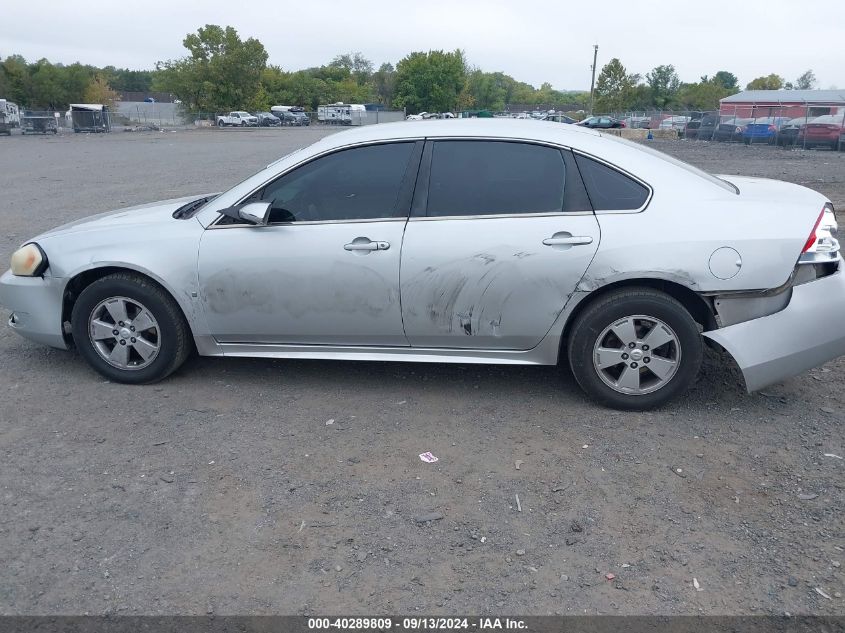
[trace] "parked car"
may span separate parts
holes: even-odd
[[[723,119],[718,112],[712,113],[704,113],[700,120],[695,137],[698,140],[713,140],[717,127],[719,126]]]
[[[291,124],[298,126],[306,126],[310,125],[311,120],[307,113],[301,110],[291,110],[292,119]]]
[[[686,123],[680,135],[682,138],[691,139],[697,139],[699,130],[701,123],[701,119],[694,119]]]
[[[713,135],[713,140],[721,142],[738,142],[743,140],[743,134],[746,126],[754,120],[747,118],[730,118],[720,123],[716,128]]]
[[[662,120],[659,124],[658,129],[664,130],[673,129],[679,132],[685,131],[684,130],[691,118],[688,116],[675,115],[677,116],[670,116]]]
[[[218,127],[231,126],[238,126],[242,127],[258,125],[258,118],[244,111],[234,111],[226,115],[219,115],[216,119],[216,123]]]
[[[812,119],[799,133],[797,144],[809,148],[819,146],[826,146],[836,150],[838,146],[840,135],[843,129],[843,115],[824,115]]]
[[[593,116],[585,119],[575,124],[576,125],[596,129],[623,128],[627,126],[623,121],[607,116]]]
[[[742,139],[746,146],[756,142],[764,142],[770,144],[774,144],[777,138],[779,129],[790,120],[785,117],[765,117],[761,118],[757,118],[743,127]]]
[[[573,124],[577,122],[576,120],[562,113],[547,113],[542,120],[547,121],[569,124]],[[513,118],[522,119],[530,119],[530,117],[526,116],[511,117]]]
[[[798,117],[788,121],[779,129],[777,136],[777,144],[781,146],[794,146],[797,142],[800,133],[804,126],[809,120],[805,117]]]
[[[195,348],[201,355],[549,365],[568,362],[579,385],[598,402],[624,409],[649,409],[685,392],[698,375],[705,343],[712,342],[733,355],[751,392],[845,354],[845,271],[835,238],[833,206],[825,196],[802,186],[757,178],[713,176],[645,146],[576,126],[503,120],[459,120],[373,125],[329,136],[274,163],[222,194],[167,201],[95,216],[53,229],[26,242],[12,255],[11,268],[0,279],[0,304],[10,311],[9,327],[26,338],[62,349],[73,346],[93,368],[112,381],[139,384],[159,381],[177,369]]]
[[[281,125],[281,121],[278,117],[273,114],[269,112],[258,112],[253,115],[257,118],[258,122],[258,126],[263,127],[275,127]]]
[[[634,129],[650,129],[652,121],[651,117],[643,116],[632,116],[624,119],[623,122],[626,127]]]

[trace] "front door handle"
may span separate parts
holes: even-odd
[[[372,241],[365,237],[362,238],[358,237],[350,243],[344,245],[344,249],[347,251],[368,251],[387,250],[390,246],[389,242],[383,241]]]
[[[566,248],[578,245],[584,245],[591,244],[594,239],[590,236],[574,236],[567,232],[558,232],[551,237],[543,240],[542,243],[547,246],[558,247],[562,247]]]

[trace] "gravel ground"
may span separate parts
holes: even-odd
[[[596,407],[585,400],[566,369],[545,368],[209,359],[192,358],[176,375],[154,387],[128,387],[102,381],[76,355],[29,343],[0,326],[0,561],[0,614],[503,613],[540,614],[843,614],[843,467],[843,435],[845,358],[751,396],[744,393],[736,372],[717,355],[708,355],[700,380],[688,397],[658,412],[621,414]],[[327,133],[318,129],[196,131],[0,139],[0,262],[20,243],[50,226],[113,207],[226,188],[270,161]],[[845,154],[677,141],[653,145],[712,171],[783,178],[819,189],[845,210]],[[425,450],[440,457],[433,465],[418,459]]]

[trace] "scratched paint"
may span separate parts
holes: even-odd
[[[410,222],[406,230],[401,267],[401,299],[405,331],[411,346],[506,349],[529,349],[538,345],[554,323],[590,262],[598,240],[598,224],[593,216],[481,219],[469,221]],[[593,244],[563,251],[543,245],[543,239],[563,230],[595,238]]]

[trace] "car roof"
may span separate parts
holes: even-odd
[[[578,139],[586,140],[586,137],[601,138],[601,133],[587,128],[571,126],[553,122],[508,118],[472,118],[460,119],[413,120],[358,127],[326,137],[323,141],[328,146],[335,147],[372,141],[427,138],[426,137],[498,138],[543,141],[568,145]]]

